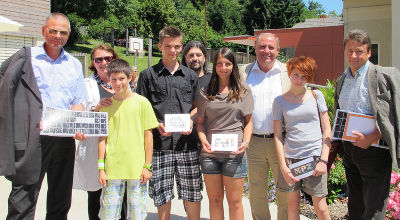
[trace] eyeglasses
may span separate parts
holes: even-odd
[[[94,59],[94,62],[97,63],[102,63],[103,61],[103,60],[107,63],[111,62],[113,60],[113,56],[108,56],[104,57],[99,57]]]
[[[68,31],[59,31],[54,29],[50,29],[48,30],[51,35],[57,35],[57,33],[60,33],[61,36],[68,36],[69,32],[68,34]]]

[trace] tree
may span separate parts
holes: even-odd
[[[213,0],[208,4],[207,13],[207,17],[208,23],[213,29],[219,33],[226,34],[233,34],[231,35],[241,34],[245,33],[245,27],[243,24],[241,11],[242,13],[243,9],[243,5],[240,4],[238,0]]]
[[[103,17],[106,10],[107,4],[107,0],[52,0],[51,2],[50,0],[51,6],[51,12],[60,12],[66,14],[70,14],[74,13],[78,16],[87,20],[87,23],[90,23],[90,20],[93,19]]]
[[[300,18],[301,21],[305,21],[306,19],[313,18],[318,18],[324,15],[325,15],[325,11],[323,8],[322,4],[319,3],[314,1],[309,1],[309,3],[308,7],[304,7],[301,15]]]
[[[329,11],[328,16],[329,17],[340,17],[340,15],[337,15],[336,11],[332,10],[333,11]]]
[[[254,29],[267,29],[288,28],[292,27],[296,23],[300,22],[300,17],[303,11],[304,5],[301,0],[261,0],[257,1],[251,0],[244,0],[244,7],[245,7],[243,20],[248,34],[252,34]]]
[[[315,1],[309,1],[308,10],[310,11],[318,17],[325,14],[326,13],[324,9],[323,8],[322,4],[319,3]]]

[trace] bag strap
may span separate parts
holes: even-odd
[[[315,93],[314,90],[311,90],[311,92],[313,96],[316,101],[317,112],[319,119],[321,131],[323,133],[321,120],[320,115],[318,104],[318,101]]]

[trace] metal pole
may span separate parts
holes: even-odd
[[[103,32],[103,43],[106,43],[106,27],[104,27]]]
[[[128,56],[129,52],[129,45],[128,47],[129,43],[129,28],[126,28],[126,56]]]
[[[204,39],[205,48],[207,48],[207,0],[205,0],[205,41]]]
[[[114,48],[114,29],[115,28],[111,27],[111,47]]]
[[[250,63],[250,59],[249,50],[249,46],[247,46],[246,51],[247,59],[247,63]]]
[[[134,55],[134,66],[138,67],[137,66],[137,50],[135,50]]]
[[[152,65],[152,39],[150,35],[148,37],[148,67],[149,69]]]

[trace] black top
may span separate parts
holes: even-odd
[[[211,78],[211,73],[205,73],[203,76],[199,77],[199,88],[201,89],[207,87]]]
[[[163,65],[161,59],[159,63],[141,72],[138,81],[137,93],[144,96],[151,102],[158,121],[164,123],[164,114],[181,114],[190,113],[193,104],[197,99],[199,92],[198,77],[194,71],[180,64],[178,68],[174,74],[171,74]],[[182,135],[178,132],[174,132],[170,137],[162,137],[157,129],[153,129],[154,150],[193,150],[198,148],[195,140],[193,140],[193,135]]]
[[[100,99],[104,98],[108,98],[113,96],[113,93],[111,93],[103,88],[102,86],[98,84],[99,93],[100,97]]]

